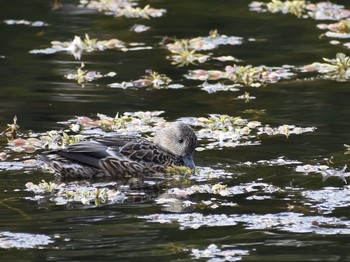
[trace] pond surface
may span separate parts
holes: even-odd
[[[336,21],[301,18],[291,14],[256,12],[250,7],[251,1],[239,0],[219,1],[201,0],[171,1],[163,0],[133,2],[142,8],[148,4],[153,8],[166,10],[161,16],[148,19],[138,18],[116,17],[79,5],[79,1],[62,0],[60,8],[52,9],[48,1],[13,1],[0,2],[0,31],[1,35],[0,56],[0,123],[2,131],[17,115],[21,138],[39,137],[47,131],[63,129],[61,122],[83,115],[98,120],[98,113],[112,117],[129,112],[165,111],[158,116],[162,121],[182,120],[191,124],[200,138],[195,158],[198,170],[185,181],[179,180],[162,186],[133,191],[105,203],[85,202],[58,198],[58,190],[48,193],[37,192],[32,188],[42,181],[58,183],[52,174],[41,169],[32,161],[43,149],[31,153],[18,152],[2,137],[0,152],[6,152],[9,158],[1,163],[0,188],[0,261],[7,261],[238,261],[350,261],[350,188],[347,184],[349,158],[345,144],[350,144],[350,84],[319,73],[302,72],[301,67],[317,62],[324,62],[321,58],[335,58],[337,53],[350,53],[342,43],[330,44],[331,39],[317,25]],[[237,91],[208,92],[202,89],[206,80],[194,80],[187,77],[191,70],[222,70],[235,64],[256,67],[264,65],[271,70],[284,70],[292,73],[287,77],[278,77],[277,81],[265,81],[236,85]],[[210,50],[201,50],[195,53],[209,55],[208,60],[177,66],[172,64],[172,53],[165,45],[180,39],[206,38],[213,29],[220,35],[235,36],[241,43],[221,44]],[[41,51],[51,47],[51,41],[70,42],[76,35],[84,39],[86,34],[99,40],[119,39],[126,44],[123,50],[117,48],[83,53],[79,62],[69,51],[49,53]],[[207,131],[212,137],[203,135],[208,126],[199,119],[208,118],[210,114],[226,115],[230,118],[241,116],[243,124],[239,130],[250,124],[251,134],[231,138],[232,130]],[[175,86],[115,88],[109,84],[131,83],[145,75],[148,69],[167,75]],[[68,74],[75,74],[83,61],[85,70],[100,72],[104,77],[80,85],[76,80],[64,78]],[[75,184],[84,188],[104,187],[119,192],[115,181],[66,182],[63,189],[73,193]],[[209,79],[206,83],[227,85],[238,83],[225,78],[217,80]],[[130,30],[135,24],[147,26],[143,33]],[[221,61],[214,58],[231,56],[241,61]],[[344,5],[343,9],[350,9],[349,1],[334,1]],[[267,131],[269,127],[277,129],[275,133]],[[164,193],[175,196],[170,201]],[[253,126],[257,122],[263,129]],[[144,136],[151,132],[139,133]]]

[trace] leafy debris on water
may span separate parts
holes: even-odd
[[[138,217],[141,219],[146,219],[148,222],[166,224],[172,224],[175,222],[179,224],[181,231],[188,228],[197,229],[203,226],[213,227],[214,226],[233,226],[237,224],[237,215],[228,216],[224,214],[216,215],[208,215],[206,216],[202,214],[198,213],[187,213],[183,214],[155,214],[144,216]]]
[[[90,38],[89,34],[85,34],[85,39],[82,40],[80,36],[75,36],[73,40],[69,42],[51,41],[51,47],[44,49],[39,49],[31,50],[30,53],[35,54],[53,54],[59,52],[65,52],[69,53],[73,55],[75,59],[80,60],[83,53],[86,52],[88,53],[96,51],[103,51],[107,49],[115,49],[123,51],[135,50],[146,49],[150,49],[150,47],[142,46],[142,43],[131,43],[128,45],[122,41],[118,39],[103,40],[99,41],[100,40]]]
[[[18,136],[19,128],[20,128],[18,124],[17,123],[17,116],[14,116],[12,124],[7,124],[7,128],[2,132],[1,131],[1,136],[3,136],[7,138],[9,142],[17,138]]]
[[[348,185],[341,188],[337,187],[326,187],[320,190],[305,190],[301,192],[302,196],[305,198],[304,202],[307,202],[308,205],[316,208],[323,214],[330,214],[337,208],[345,208],[350,206],[350,186]]]
[[[291,125],[284,125],[277,127],[271,127],[268,125],[263,126],[261,122],[257,121],[250,121],[239,117],[234,117],[226,115],[212,114],[207,118],[203,117],[188,119],[187,121],[192,125],[201,127],[197,133],[198,139],[206,139],[210,142],[203,147],[196,148],[198,150],[227,147],[235,147],[245,145],[260,145],[260,138],[264,136],[276,136],[283,135],[287,137],[292,134],[301,134],[307,132],[311,132],[315,131],[316,127],[308,127],[304,128]]]
[[[320,2],[315,4],[308,1],[300,0],[289,0],[285,1],[277,0],[273,0],[266,3],[262,2],[254,1],[249,5],[251,11],[262,12],[267,12],[276,13],[280,12],[284,14],[292,14],[300,18],[312,18],[316,20],[339,20],[347,18],[350,16],[350,10],[344,8],[344,6],[331,3],[332,2]]]
[[[257,98],[255,96],[251,96],[249,92],[244,92],[244,94],[237,97],[236,99],[239,100],[244,100],[246,104],[247,103],[250,102],[252,100]]]
[[[166,120],[158,116],[164,111],[145,112],[141,112],[118,114],[114,117],[109,117],[102,114],[97,114],[97,118],[94,119],[84,116],[74,118],[62,123],[66,126],[60,130],[53,130],[40,134],[28,134],[29,138],[25,138],[25,136],[9,141],[8,146],[10,149],[16,152],[23,152],[32,153],[39,149],[55,150],[57,149],[64,148],[73,143],[76,143],[82,140],[87,136],[96,135],[116,135],[110,132],[117,132],[117,134],[128,135],[138,135],[146,133],[151,133],[158,129],[165,124]]]
[[[221,207],[230,207],[237,206],[237,204],[227,199],[220,199],[213,197],[210,198],[210,200],[201,200],[196,202],[193,197],[191,197],[192,193],[187,189],[172,188],[163,193],[154,201],[158,204],[163,206],[162,210],[174,213],[187,212],[192,211],[196,208],[202,209],[206,208],[215,209]],[[211,188],[226,187],[218,184]],[[219,189],[215,189],[216,192]],[[210,186],[208,184],[208,189]]]
[[[239,84],[235,84],[227,85],[220,83],[211,84],[207,82],[205,82],[199,86],[203,87],[201,89],[209,93],[209,94],[214,93],[220,91],[229,91],[236,92],[240,90],[237,87],[241,86]]]
[[[332,168],[327,165],[321,165],[319,164],[315,165],[307,164],[305,165],[300,165],[296,167],[295,171],[298,172],[309,174],[310,173],[317,173],[322,175],[323,177],[323,181],[325,181],[329,178],[332,177],[336,177],[340,179],[346,184],[347,184],[347,182],[346,177],[350,176],[350,172],[345,172],[347,168],[347,165],[340,169]]]
[[[343,145],[346,147],[346,152],[343,154],[350,154],[350,145],[346,144]]]
[[[173,81],[169,77],[164,74],[161,74],[155,71],[151,70],[146,70],[146,75],[143,76],[139,79],[132,81],[128,82],[116,83],[112,83],[108,85],[109,87],[116,88],[120,88],[124,89],[129,88],[145,88],[143,87],[154,89],[176,89],[184,87],[182,86],[184,85],[176,84],[169,84]]]
[[[226,261],[240,261],[242,258],[242,256],[250,255],[248,250],[238,249],[232,249],[232,246],[223,246],[220,248],[216,245],[215,244],[211,244],[206,248],[202,250],[198,249],[195,248],[191,249],[191,254],[194,258],[198,259],[211,258],[207,261],[217,262]]]
[[[57,205],[65,205],[72,202],[75,203],[80,203],[84,205],[91,205],[98,206],[102,204],[120,203],[126,201],[124,200],[128,197],[122,192],[109,187],[116,185],[115,183],[107,184],[94,184],[87,182],[73,182],[65,184],[66,183],[59,183],[42,181],[38,185],[31,182],[26,183],[27,190],[32,192],[36,194],[36,196],[32,198],[26,198],[32,200],[38,200],[38,195],[43,197],[47,195],[49,199]]]
[[[68,125],[69,130],[83,134],[92,135],[95,129],[99,135],[107,135],[106,131],[107,132],[116,132],[121,135],[138,135],[146,133],[150,133],[154,132],[159,128],[166,123],[166,120],[159,115],[163,113],[163,111],[141,111],[137,112],[126,112],[122,114],[118,114],[114,117],[110,117],[103,114],[97,114],[97,118],[93,119],[88,117],[78,117],[69,121],[62,123]],[[101,129],[102,133],[98,131]]]
[[[48,24],[44,22],[40,21],[33,21],[35,22],[25,20],[21,20],[7,19],[9,20],[4,20],[4,23],[8,25],[23,25],[35,27],[43,27],[48,26]]]
[[[77,68],[76,72],[65,75],[65,78],[72,80],[76,80],[78,84],[84,87],[86,83],[91,82],[98,79],[105,77],[113,77],[117,74],[114,72],[110,72],[104,75],[99,72],[96,71],[92,71],[84,70],[85,64],[81,62],[81,66]]]
[[[325,181],[330,177],[339,177],[346,185],[347,183],[347,181],[345,177],[346,177],[350,176],[350,172],[345,172],[347,168],[347,166],[346,164],[343,168],[339,169],[326,169],[323,174],[323,181]]]
[[[247,229],[254,230],[277,230],[295,233],[310,233],[322,235],[327,235],[350,234],[350,221],[333,217],[315,216],[304,216],[303,214],[290,212],[281,212],[283,213],[269,214],[241,214],[239,215],[215,214],[204,215],[200,213],[176,214],[155,214],[138,217],[141,219],[145,219],[149,222],[153,223],[170,224],[178,223],[180,230],[191,229],[197,229],[201,227],[211,227],[234,226],[240,223]]]
[[[333,217],[315,216],[305,216],[299,213],[285,212],[280,213],[260,215],[244,215],[239,218],[240,222],[246,223],[248,229],[262,230],[271,229],[275,229],[295,233],[312,233],[322,235],[350,234],[350,221]]]
[[[202,69],[190,70],[188,74],[184,76],[188,79],[204,81],[226,79],[231,81],[238,86],[250,86],[257,87],[264,86],[271,83],[275,83],[282,79],[288,79],[295,75],[295,74],[290,71],[290,68],[276,67],[272,67],[262,66],[254,67],[251,65],[244,66],[234,65],[232,66],[226,66],[224,71],[216,70],[206,70]]]
[[[237,165],[240,166],[245,166],[249,167],[260,166],[282,166],[299,164],[303,163],[297,160],[289,160],[287,159],[283,156],[281,156],[276,159],[266,160],[259,160],[255,162],[250,162],[252,161],[244,162]]]
[[[144,25],[140,24],[136,24],[132,26],[130,30],[135,32],[137,33],[141,33],[147,31],[151,29],[151,27]]]
[[[112,15],[116,17],[137,18],[149,19],[163,16],[167,11],[164,9],[158,9],[152,8],[149,4],[142,8],[137,5],[139,1],[131,0],[80,0],[80,4],[84,7],[102,12],[107,15]]]
[[[12,171],[17,170],[24,170],[28,169],[33,170],[31,169],[37,168],[37,163],[36,165],[35,161],[1,161],[0,164],[0,170]]]
[[[296,172],[309,173],[322,173],[330,167],[326,165],[321,165],[319,164],[315,165],[307,164],[305,165],[300,165],[296,167]]]
[[[306,5],[305,1],[300,0],[284,1],[276,0],[272,0],[272,1],[265,3],[256,1],[252,2],[249,6],[251,11],[262,12],[267,12],[275,13],[280,12],[284,14],[288,14],[287,13],[295,15],[299,17],[304,17],[306,16],[305,11],[306,13]]]
[[[91,181],[74,181],[65,183],[60,181],[51,182],[47,182],[44,180],[37,184],[30,182],[26,183],[26,190],[34,193],[35,197],[27,197],[26,199],[43,202],[43,200],[49,201],[54,203],[57,205],[66,205],[70,203],[78,203],[88,206],[97,206],[109,204],[139,201],[145,199],[156,196],[147,195],[146,190],[148,188],[152,189],[156,188],[160,189],[162,185],[166,183],[171,186],[172,181],[176,183],[182,178],[186,179],[192,171],[186,167],[170,166],[172,167],[166,167],[164,174],[159,173],[152,175],[146,176],[142,179],[134,178],[127,179],[116,182],[102,182],[98,183]]]
[[[289,125],[286,124],[273,128],[268,125],[259,128],[258,135],[262,135],[264,134],[269,136],[280,135],[285,135],[288,139],[289,135],[294,134],[298,135],[301,134],[308,132],[314,132],[316,129],[316,127],[308,127],[302,128],[304,127],[298,127],[294,125]]]
[[[238,195],[247,194],[246,200],[263,200],[272,198],[272,194],[284,191],[280,188],[266,183],[255,183],[255,182],[237,185],[237,186],[230,187],[220,182],[215,184],[202,184],[181,188],[171,188],[157,198],[155,202],[164,206],[163,210],[171,212],[183,212],[196,209],[194,208],[205,209],[209,208],[211,209],[215,209],[219,207],[233,207],[238,205],[230,200],[232,199],[221,197],[232,197]],[[210,199],[203,199],[198,202],[194,200],[198,194],[211,195]]]
[[[40,134],[31,134],[23,135],[19,138],[9,141],[8,146],[12,151],[32,153],[39,149],[55,150],[60,148],[64,148],[73,143],[79,142],[88,136],[138,135],[152,134],[166,125],[166,120],[159,115],[164,111],[144,112],[128,112],[121,114],[118,113],[115,117],[110,117],[99,113],[95,119],[84,116],[74,118],[61,123],[65,126],[60,130],[53,130]],[[297,127],[293,125],[284,125],[276,127],[271,127],[255,120],[250,120],[244,119],[238,116],[236,117],[226,115],[212,114],[207,117],[189,118],[178,119],[194,127],[197,136],[203,145],[197,147],[197,151],[216,148],[244,146],[259,145],[262,138],[282,135],[288,138],[291,134],[301,134],[314,131],[316,127]],[[14,130],[11,126],[10,134]],[[8,158],[4,154],[2,158]]]
[[[215,169],[208,167],[196,167],[195,173],[189,178],[191,179],[200,182],[214,180],[224,179],[233,177],[233,174],[223,169]]]
[[[346,20],[342,20],[340,21],[335,23],[327,24],[319,24],[316,26],[320,29],[324,30],[328,30],[324,35],[331,38],[340,38],[338,39],[350,38],[350,21]]]
[[[317,62],[302,67],[303,72],[317,72],[321,74],[324,79],[327,79],[339,81],[349,81],[350,79],[350,57],[345,55],[344,53],[337,53],[335,58],[331,59],[325,58],[322,59],[326,62],[325,63],[321,63]]]
[[[170,43],[166,44],[167,49],[172,52],[177,51],[181,51],[187,49],[198,51],[211,50],[215,49],[221,45],[240,45],[243,41],[243,37],[232,36],[228,36],[219,34],[217,30],[210,31],[208,36],[204,37],[199,37],[188,39],[181,39],[175,40]]]
[[[51,237],[44,235],[40,234],[18,233],[11,232],[7,231],[4,231],[0,232],[0,248],[5,249],[18,248],[16,249],[35,248],[41,248],[50,244],[54,242]]]
[[[236,186],[230,187],[221,183],[213,184],[215,185],[208,184],[198,185],[194,185],[188,188],[183,189],[186,193],[188,195],[196,194],[200,193],[217,195],[224,196],[232,196],[240,194],[256,192],[265,193],[270,195],[276,192],[281,192],[282,190],[281,188],[265,183],[259,183],[253,182],[251,183],[241,184]]]
[[[171,40],[167,39],[164,41],[171,41],[164,46],[173,54],[168,57],[174,65],[183,66],[191,64],[202,63],[206,62],[210,58],[211,54],[203,54],[198,51],[206,51],[215,49],[221,45],[238,45],[242,44],[243,40],[241,37],[221,35],[215,30],[211,30],[208,37],[199,37],[188,39],[183,39]],[[214,59],[225,61],[241,61],[231,56],[230,57],[220,57]]]

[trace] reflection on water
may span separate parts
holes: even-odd
[[[304,20],[290,14],[249,11],[249,1],[230,1],[220,2],[207,0],[134,2],[140,7],[135,15],[139,18],[128,18],[131,9],[110,16],[72,0],[48,2],[1,1],[0,30],[3,39],[0,48],[0,112],[1,132],[16,114],[22,137],[41,136],[47,131],[68,128],[59,123],[82,115],[95,120],[98,112],[114,118],[118,113],[144,111],[163,111],[162,120],[180,119],[192,125],[200,139],[195,161],[198,167],[195,174],[145,189],[122,187],[113,181],[65,181],[64,186],[51,174],[38,169],[32,160],[43,148],[33,153],[14,146],[2,138],[0,152],[6,152],[8,158],[0,163],[0,223],[0,248],[7,249],[0,256],[3,261],[139,261],[167,261],[196,259],[214,261],[260,260],[269,261],[305,261],[348,260],[349,240],[349,194],[347,165],[349,157],[344,144],[350,144],[349,103],[349,83],[323,79],[318,72],[301,72],[300,67],[323,61],[322,57],[333,58],[340,52],[348,55],[344,39],[330,45],[331,38],[319,37],[323,32],[316,25],[330,21],[314,21],[310,14]],[[78,62],[70,51],[79,45],[84,49]],[[76,83],[80,75],[97,77],[90,82]],[[110,38],[120,40],[118,48],[111,48]],[[70,47],[75,36],[79,36],[82,42]],[[169,83],[164,76],[168,77],[178,88],[167,88]],[[55,52],[30,52],[55,47]],[[334,1],[350,9],[348,1]],[[347,18],[348,12],[340,8],[339,14]],[[141,18],[144,14],[160,16],[148,19]],[[136,133],[144,136],[149,135],[151,130]],[[101,134],[107,130],[100,130],[90,134]],[[73,79],[64,78],[75,73]],[[152,9],[143,9],[148,3]]]

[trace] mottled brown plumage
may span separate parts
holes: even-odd
[[[85,178],[108,177],[124,178],[133,177],[141,177],[145,175],[164,171],[164,166],[186,166],[194,170],[193,154],[196,146],[197,138],[190,127],[180,122],[175,122],[157,132],[153,142],[140,137],[130,136],[120,136],[99,138],[95,138],[74,144],[65,149],[50,152],[40,157],[41,160],[50,165],[59,178]]]

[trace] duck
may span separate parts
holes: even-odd
[[[184,123],[180,122],[173,122],[160,129],[156,132],[153,141],[137,136],[122,135],[103,137],[92,137],[68,146],[67,148],[48,152],[40,155],[39,159],[45,163],[55,174],[57,178],[86,179],[106,177],[125,179],[134,177],[139,178],[160,172],[164,172],[167,166],[184,166],[194,170],[195,168],[193,157],[197,142],[197,138],[191,127]]]

